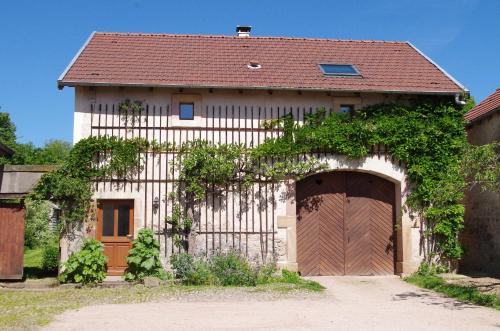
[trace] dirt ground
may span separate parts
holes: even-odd
[[[412,330],[500,330],[500,312],[493,309],[466,304],[410,285],[395,277],[318,277],[313,279],[318,281],[328,288],[326,294],[292,298],[260,298],[253,296],[246,298],[215,294],[213,297],[191,298],[180,297],[172,300],[153,303],[114,305],[90,306],[74,311],[67,311],[55,319],[45,330],[225,330],[403,330],[407,331]]]

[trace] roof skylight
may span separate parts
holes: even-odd
[[[329,75],[336,76],[360,76],[360,74],[358,70],[353,66],[355,65],[345,64],[319,64],[319,66],[324,75],[331,76]]]

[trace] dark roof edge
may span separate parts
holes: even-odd
[[[383,89],[379,90],[375,89],[364,90],[354,89],[337,89],[297,87],[277,87],[255,86],[239,86],[217,85],[191,85],[169,84],[158,84],[136,83],[123,83],[101,82],[91,82],[69,81],[58,80],[58,86],[61,88],[66,86],[69,87],[83,86],[110,87],[124,87],[167,88],[188,88],[197,89],[201,88],[212,89],[248,90],[271,90],[294,91],[336,92],[348,92],[352,93],[356,92],[363,93],[384,93],[407,94],[443,95],[456,95],[460,91],[447,91],[437,90],[433,91],[411,90],[391,90]]]
[[[1,151],[9,156],[9,157],[14,155],[15,152],[11,148],[6,145],[2,143],[0,143],[0,151]]]
[[[407,44],[411,47],[439,70],[446,76],[454,83],[464,91],[464,92],[469,93],[469,90],[462,84],[450,74],[441,67],[429,57],[410,42],[408,41],[407,40]]]

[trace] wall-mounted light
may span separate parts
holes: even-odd
[[[160,202],[159,197],[155,197],[153,201],[153,210],[154,214],[156,214],[159,208],[160,204]]]

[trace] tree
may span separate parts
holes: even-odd
[[[32,143],[18,143],[16,135],[16,126],[12,121],[9,114],[5,112],[0,112],[0,142],[6,145],[14,150],[14,156],[10,159],[0,156],[0,165],[5,164],[23,164],[34,165],[57,164],[61,164],[64,159],[68,156],[72,147],[70,143],[62,140],[48,140],[43,147],[37,147]]]
[[[4,112],[0,112],[0,142],[10,147],[13,147],[16,143],[16,127],[14,123],[12,121],[10,117],[9,113]]]

